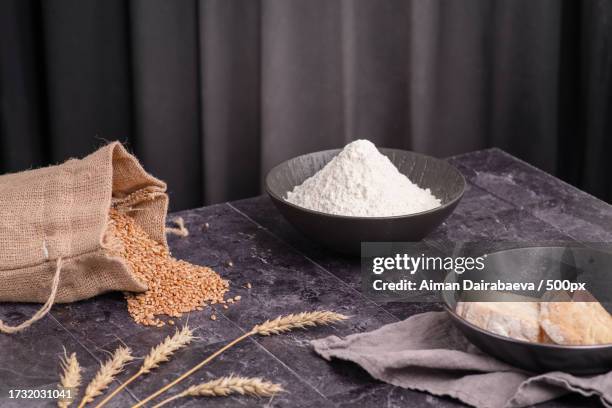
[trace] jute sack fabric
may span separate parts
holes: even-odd
[[[165,183],[148,174],[134,157],[119,142],[113,142],[82,159],[71,159],[60,165],[0,176],[0,302],[45,302],[44,306],[31,320],[16,327],[9,327],[0,320],[0,331],[9,333],[21,330],[43,316],[54,302],[71,302],[92,297],[108,291],[144,291],[147,287],[139,282],[122,259],[108,255],[106,248],[113,244],[105,234],[109,210],[112,205],[125,209],[154,240],[166,245],[164,229],[168,202]]]

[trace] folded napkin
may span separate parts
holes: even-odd
[[[605,406],[612,407],[612,372],[603,375],[579,377],[561,372],[552,372],[540,375],[534,375],[511,366],[485,354],[472,345],[454,326],[445,312],[429,312],[413,316],[401,322],[386,325],[371,332],[351,335],[345,338],[334,336],[312,341],[315,351],[325,359],[337,358],[354,362],[361,366],[375,378],[394,385],[414,390],[425,391],[438,396],[450,396],[476,408],[522,407],[539,403],[573,392],[586,396],[598,395]]]

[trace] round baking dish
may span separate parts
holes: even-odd
[[[443,203],[439,207],[423,212],[391,217],[362,217],[334,215],[307,209],[285,201],[287,193],[323,168],[341,149],[329,150],[303,155],[286,161],[275,167],[268,173],[265,183],[266,191],[282,215],[295,227],[312,240],[335,251],[347,254],[360,255],[361,242],[419,241],[444,221],[453,211],[462,197],[465,189],[465,180],[458,170],[446,161],[409,151],[381,148],[380,152],[388,157],[398,170],[421,188],[428,188]]]
[[[584,345],[579,346],[535,343],[510,338],[487,331],[469,322],[455,312],[457,302],[462,299],[462,294],[454,291],[443,291],[442,296],[445,309],[457,328],[465,335],[467,339],[481,350],[505,362],[528,371],[538,373],[554,371],[561,371],[578,375],[587,375],[604,373],[612,370],[612,344]],[[488,254],[487,264],[496,270],[490,272],[503,276],[510,273],[521,274],[530,273],[530,279],[549,276],[551,266],[556,263],[562,278],[576,279],[582,274],[605,274],[612,261],[612,253],[591,248],[543,247],[531,247],[506,250]],[[517,270],[517,265],[525,265],[525,259],[530,259],[533,265],[547,265],[549,267]],[[600,282],[596,297],[606,296],[604,291],[610,290],[610,286]],[[458,278],[450,273],[445,280],[449,282]],[[603,276],[604,281],[608,282],[610,278]],[[580,258],[580,265],[574,260]],[[592,270],[584,271],[585,266]]]

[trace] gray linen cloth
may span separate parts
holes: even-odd
[[[478,408],[523,407],[556,398],[569,392],[575,392],[585,396],[598,395],[605,406],[612,407],[612,372],[603,375],[578,377],[562,372],[552,372],[537,376],[520,370],[484,354],[471,344],[454,326],[445,312],[429,312],[413,316],[403,321],[386,325],[372,332],[350,335],[345,338],[334,336],[311,341],[315,351],[325,359],[336,358],[355,362],[377,379],[400,387],[427,392],[439,396],[449,396]]]

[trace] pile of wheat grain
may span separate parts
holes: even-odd
[[[148,291],[141,293],[125,293],[129,312],[136,322],[145,325],[161,326],[166,324],[156,316],[161,315],[177,317],[203,306],[208,302],[214,303],[224,302],[223,298],[229,287],[228,281],[221,278],[216,272],[209,268],[191,264],[171,257],[169,252],[164,246],[152,239],[148,235],[132,218],[116,209],[111,209],[105,239],[108,243],[107,249],[112,256],[118,256],[124,259],[136,277],[148,286]]]

